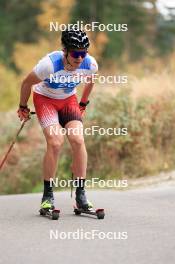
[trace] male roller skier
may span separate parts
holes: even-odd
[[[50,132],[50,128],[57,128],[74,129],[74,128],[79,130],[83,128],[82,120],[82,116],[89,101],[88,99],[93,87],[93,83],[91,78],[92,74],[96,73],[98,69],[96,60],[88,54],[89,40],[85,32],[78,29],[72,28],[62,32],[61,40],[63,47],[63,51],[55,51],[43,57],[28,75],[22,82],[18,115],[21,121],[29,118],[30,109],[28,108],[27,103],[31,93],[31,88],[33,85],[33,100],[37,116],[45,137],[47,145],[47,147],[43,162],[43,168],[44,190],[41,204],[41,208],[50,209],[54,208],[54,197],[52,188],[50,185],[50,179],[53,179],[56,173],[57,164],[60,151],[64,138],[63,133],[58,133],[58,135],[52,134]],[[77,182],[76,195],[76,203],[78,208],[88,209],[93,206],[87,200],[84,188],[85,186],[86,171],[87,167],[87,154],[83,135],[79,133],[79,135],[75,135],[75,133],[68,133],[67,135],[72,151],[73,157],[72,170],[74,178]],[[76,86],[81,82],[74,79],[72,77],[78,74],[84,76],[91,76],[85,84],[79,105],[76,96]],[[66,77],[63,82],[62,77]]]

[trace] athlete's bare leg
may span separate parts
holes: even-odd
[[[84,137],[80,132],[78,136],[77,130],[75,134],[73,133],[73,129],[77,128],[79,131],[83,128],[82,122],[81,122],[77,120],[74,120],[69,122],[65,125],[65,127],[68,131],[68,132],[67,136],[69,141],[72,148],[73,159],[72,170],[75,178],[86,178],[87,160],[87,153],[84,140]]]
[[[59,156],[62,144],[63,144],[64,140],[64,136],[60,133],[59,129],[55,130],[56,131],[58,132],[58,135],[55,135],[53,132],[51,136],[50,134],[50,127],[46,127],[43,132],[45,136],[47,144],[47,149],[44,157],[43,164],[43,176],[44,180],[49,181],[50,179],[55,177],[57,166]],[[54,127],[60,128],[62,127],[58,124],[52,126],[54,132]]]

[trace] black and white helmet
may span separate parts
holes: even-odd
[[[90,43],[88,38],[85,32],[75,27],[71,27],[73,28],[67,29],[64,31],[62,33],[61,41],[63,46],[68,49],[78,49],[82,48],[83,49],[87,49],[89,47]]]

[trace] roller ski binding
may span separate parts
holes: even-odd
[[[54,199],[52,195],[52,197],[47,197],[43,196],[40,210],[39,211],[40,215],[45,216],[47,216],[53,220],[58,220],[60,212],[60,210],[59,209],[55,209],[54,203]]]
[[[93,215],[97,216],[98,219],[104,219],[105,213],[104,214],[104,209],[98,209],[94,210],[93,207],[92,203],[90,203],[87,199],[85,194],[85,190],[76,190],[76,205],[74,207],[74,211],[75,215],[81,215],[82,213],[84,214]]]

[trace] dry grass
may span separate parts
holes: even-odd
[[[102,94],[105,93],[109,93],[115,95],[122,89],[129,87],[132,91],[132,97],[136,99],[141,96],[146,96],[157,97],[161,95],[166,95],[174,91],[175,75],[174,76],[175,68],[175,52],[164,58],[150,58],[146,57],[141,61],[136,63],[130,64],[126,63],[123,70],[118,66],[116,65],[115,69],[110,67],[103,72],[99,73],[102,75],[104,74],[105,76],[110,75],[128,75],[128,84],[102,84],[96,83],[93,96],[95,97],[96,93]]]
[[[153,73],[148,75],[144,77],[138,78],[137,76],[131,75],[133,76],[128,76],[128,82],[127,84],[117,85],[115,84],[111,85],[107,85],[96,83],[95,86],[92,96],[94,99],[96,96],[96,94],[104,94],[108,93],[114,95],[116,95],[121,89],[130,88],[132,92],[131,94],[134,99],[136,99],[142,96],[149,96],[157,98],[159,96],[171,94],[174,90],[175,79],[175,75],[166,71],[163,71],[163,72],[159,74]]]
[[[131,81],[130,83],[132,91],[132,96],[135,98],[137,98],[141,96],[148,96],[155,97],[166,94],[166,95],[170,93],[174,90],[175,76],[172,74],[166,72],[166,71],[159,74],[152,74],[147,76],[140,79],[139,79],[136,77],[131,77]]]

